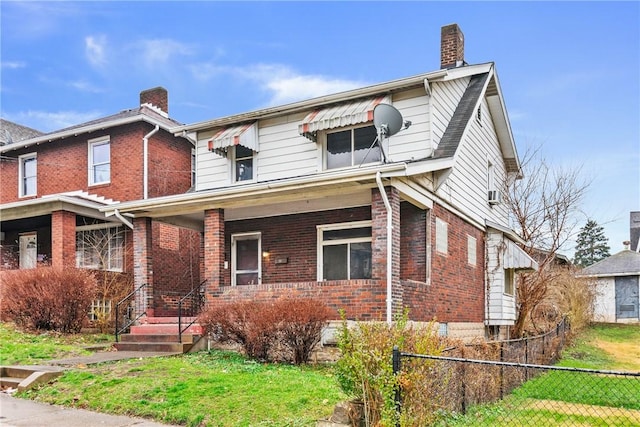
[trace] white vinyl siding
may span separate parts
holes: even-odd
[[[436,82],[432,84],[432,99],[434,107],[432,115],[433,116],[432,125],[433,138],[436,145],[439,143],[469,83],[470,78],[460,78],[462,79],[444,82]]]
[[[503,233],[490,230],[486,236],[486,269],[488,288],[486,315],[488,325],[513,325],[516,318],[516,308],[515,293],[511,295],[505,294],[505,270],[502,262],[503,256],[504,248]]]

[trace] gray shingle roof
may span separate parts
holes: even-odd
[[[475,107],[482,92],[489,74],[484,73],[472,76],[468,85],[443,135],[437,148],[434,153],[434,158],[440,158],[453,157],[459,145],[467,124],[471,118],[475,111]]]
[[[9,144],[13,142],[17,142],[43,135],[44,133],[36,130],[10,121],[0,118],[0,145]]]
[[[610,276],[633,275],[640,275],[640,253],[629,250],[624,250],[583,269],[577,274],[578,276],[589,277],[603,277]]]

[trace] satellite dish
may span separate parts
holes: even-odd
[[[373,111],[373,123],[377,130],[379,135],[386,137],[392,136],[401,130],[404,123],[401,113],[394,107],[388,104],[378,104]]]

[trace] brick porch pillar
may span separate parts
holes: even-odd
[[[147,317],[153,317],[154,313],[153,288],[153,266],[152,245],[153,241],[152,234],[152,219],[143,217],[133,219],[134,275],[134,285],[136,290],[144,284],[147,284],[142,293],[135,296],[136,315],[146,311]]]
[[[224,280],[225,236],[224,211],[220,209],[205,210],[204,227],[204,277],[207,281],[206,288],[206,304],[211,303]]]
[[[75,213],[64,211],[54,211],[51,215],[51,249],[52,265],[55,267],[75,267],[76,237],[76,217]]]
[[[372,227],[372,279],[379,280],[383,283],[386,292],[387,278],[387,210],[380,192],[376,187],[372,191],[372,203],[371,207]],[[402,297],[402,290],[400,284],[400,197],[397,189],[392,187],[386,187],[385,189],[391,209],[392,215],[392,248],[391,259],[392,271],[391,275],[392,279],[392,315],[396,314],[403,308]],[[386,316],[386,303],[383,310]]]

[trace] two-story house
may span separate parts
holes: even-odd
[[[11,135],[0,149],[0,242],[2,253],[2,269],[33,268],[40,263],[63,267],[70,266],[132,275],[134,262],[131,219],[114,210],[107,216],[100,209],[122,201],[141,200],[187,192],[191,188],[193,179],[193,141],[168,130],[181,124],[168,117],[168,92],[160,87],[140,92],[140,106],[82,124],[46,134],[36,133],[20,138]],[[162,261],[156,268],[157,290],[160,294],[183,293],[199,283],[199,258],[200,238],[198,233],[157,223],[152,227],[156,237],[153,255]],[[7,124],[6,129],[9,134],[18,128]]]
[[[207,301],[265,300],[290,296],[313,297],[344,313],[350,320],[390,320],[392,315],[406,306],[413,321],[438,321],[441,333],[463,337],[494,336],[516,321],[515,270],[536,268],[536,263],[519,248],[521,241],[508,226],[507,207],[500,202],[505,183],[521,177],[521,169],[494,63],[467,65],[464,60],[464,37],[457,25],[442,27],[441,70],[317,98],[173,128],[174,135],[191,134],[196,142],[196,184],[193,192],[103,206],[100,210],[109,215],[117,212],[132,219],[137,259],[135,273],[136,285],[157,286],[157,264],[148,253],[155,240],[149,225],[156,221],[188,227],[203,234],[202,268]],[[376,105],[389,104],[401,114],[407,128],[390,137],[377,139],[378,129],[373,122]]]

